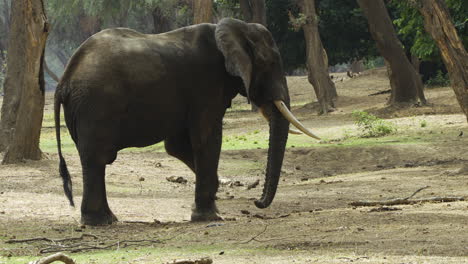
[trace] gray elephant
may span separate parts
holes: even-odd
[[[269,121],[270,133],[266,177],[262,197],[254,205],[263,209],[270,205],[275,195],[279,179],[290,122],[294,123],[303,132],[314,136],[297,121],[288,110],[290,99],[279,52],[270,32],[260,24],[250,24],[234,19],[223,19],[217,24],[199,24],[156,35],[148,35],[124,28],[108,29],[95,34],[83,43],[71,58],[55,93],[55,120],[60,174],[63,179],[65,194],[73,206],[72,185],[66,164],[61,152],[60,127],[60,108],[63,104],[66,124],[79,153],[83,174],[83,196],[81,208],[81,223],[89,225],[105,225],[117,221],[107,202],[105,183],[105,168],[115,160],[119,150],[130,147],[143,147],[164,141],[167,153],[183,161],[196,174],[195,204],[191,217],[192,221],[220,220],[215,203],[215,196],[219,185],[217,172],[222,140],[222,119],[233,98],[239,93],[261,108],[262,112]]]

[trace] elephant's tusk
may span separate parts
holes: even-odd
[[[302,132],[294,129],[289,129],[289,133],[292,134],[300,135],[303,134]]]
[[[320,140],[320,138],[308,129],[301,123],[298,121],[296,117],[292,114],[282,100],[278,100],[273,102],[275,105],[285,118],[303,133],[309,136],[317,139]]]
[[[299,131],[298,130],[292,129],[291,129],[290,127],[289,132],[291,134],[300,135],[303,133]],[[263,110],[263,108],[260,108],[260,111],[262,115],[266,120],[268,122],[269,122],[269,118],[265,113]]]

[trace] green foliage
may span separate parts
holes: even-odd
[[[365,18],[356,1],[342,0],[322,0],[317,2],[317,10],[319,18],[319,29],[322,42],[327,52],[330,65],[349,62],[356,58],[376,57],[378,54],[375,43],[368,30],[368,26],[367,19]]]
[[[304,26],[307,22],[307,18],[306,15],[302,13],[298,13],[297,17],[289,16],[289,23],[294,31],[299,31],[303,25]]]
[[[276,42],[281,54],[285,72],[292,72],[295,68],[304,67],[306,55],[306,48],[303,30],[293,31],[289,23],[290,19],[288,14],[291,13],[294,17],[298,17],[299,10],[296,4],[289,0],[266,0],[267,18],[267,27],[271,32]]]
[[[362,137],[378,137],[383,136],[394,133],[396,129],[393,125],[375,116],[364,111],[353,111],[352,115],[354,116],[355,122],[362,131]]]
[[[420,126],[423,128],[428,126],[426,125],[428,125],[426,120],[422,120],[420,123]]]
[[[383,57],[379,56],[375,57],[370,57],[370,56],[364,59],[364,65],[365,69],[371,69],[384,66],[385,65]]]
[[[388,6],[391,11],[392,16],[396,18],[393,21],[396,26],[398,34],[404,45],[406,50],[417,56],[424,61],[434,61],[441,60],[439,50],[434,41],[425,30],[422,16],[417,9],[413,6],[412,1],[400,0],[388,1]],[[466,48],[468,44],[468,25],[467,21],[468,7],[468,1],[458,0],[446,0],[445,2],[448,8],[457,31],[463,42]]]
[[[432,78],[430,79],[426,82],[427,86],[431,87],[442,86],[446,86],[450,85],[450,80],[448,74],[444,74],[441,70],[438,70],[436,75]]]

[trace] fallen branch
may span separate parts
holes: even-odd
[[[71,258],[67,256],[62,253],[57,253],[50,256],[42,258],[42,259],[36,261],[32,261],[27,264],[48,264],[56,261],[60,261],[66,264],[75,264],[75,263]]]
[[[417,199],[409,199],[411,198],[421,191],[430,187],[431,186],[424,186],[415,191],[414,193],[407,197],[403,198],[399,198],[382,201],[362,201],[352,202],[348,205],[355,206],[382,206],[403,205],[407,205],[428,202],[446,202],[463,201],[465,197],[433,197]]]
[[[375,93],[370,94],[367,96],[374,96],[384,94],[391,93],[391,92],[390,88],[389,90],[380,91]]]
[[[361,201],[353,202],[349,203],[349,205],[354,206],[382,206],[403,205],[408,205],[420,203],[431,202],[445,202],[464,201],[464,197],[428,197],[430,198],[412,199],[405,199],[400,198],[383,201]]]
[[[112,248],[114,247],[119,248],[123,248],[134,245],[137,243],[161,243],[161,240],[122,240],[108,245],[100,246],[92,245],[85,243],[79,243],[71,245],[53,245],[49,247],[41,249],[39,253],[50,253],[57,252],[66,251],[74,253],[79,252],[90,250],[99,250]]]
[[[212,264],[213,262],[214,261],[210,258],[200,258],[202,259],[190,260],[175,260],[171,262],[167,262],[166,264]]]
[[[44,237],[31,238],[27,239],[11,239],[6,241],[5,243],[23,243],[30,242],[39,241],[54,242],[52,243],[79,240],[83,240],[83,238],[87,237],[91,237],[95,239],[98,239],[98,237],[94,235],[90,234],[83,234],[79,237],[75,237],[59,239],[52,239]]]

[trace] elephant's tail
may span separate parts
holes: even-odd
[[[56,134],[57,145],[58,149],[59,161],[59,171],[63,181],[63,186],[65,194],[69,201],[71,206],[74,206],[72,190],[72,183],[70,175],[64,158],[63,157],[61,149],[60,125],[60,110],[62,102],[61,99],[62,97],[60,93],[60,84],[56,91],[54,101],[54,114]]]

